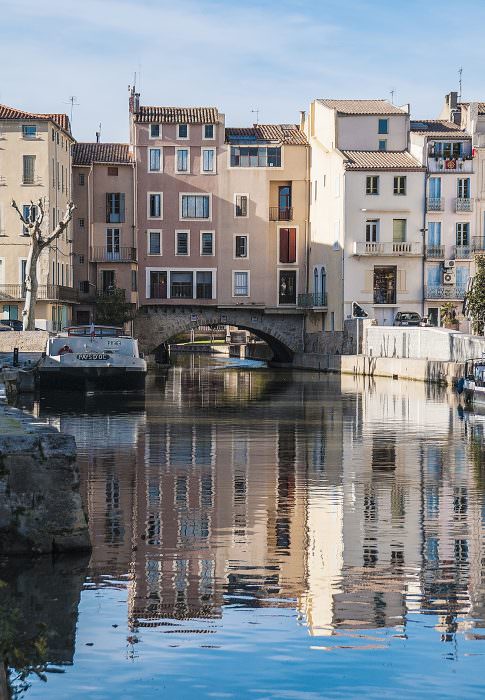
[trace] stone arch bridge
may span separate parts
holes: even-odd
[[[138,339],[140,351],[150,355],[162,344],[168,341],[177,334],[189,330],[194,327],[226,324],[250,331],[266,342],[272,350],[274,360],[283,363],[291,363],[295,353],[303,351],[304,313],[267,312],[263,309],[239,308],[226,309],[224,308],[190,305],[185,306],[167,305],[146,306],[140,308],[135,320],[135,335]]]

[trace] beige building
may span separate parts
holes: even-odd
[[[31,203],[43,199],[46,215],[44,221],[45,230],[52,230],[63,216],[68,202],[72,199],[71,182],[71,147],[74,141],[70,129],[69,118],[64,114],[34,114],[0,105],[0,285],[2,305],[0,311],[3,319],[21,320],[25,294],[25,270],[30,240],[17,214],[11,207],[11,199],[15,200],[26,217]],[[39,261],[39,287],[35,326],[49,330],[58,329],[68,324],[72,317],[76,295],[72,287],[73,278],[72,263],[72,227],[68,226],[64,235],[43,252]]]

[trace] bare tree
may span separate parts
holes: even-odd
[[[11,205],[16,211],[30,238],[30,247],[26,265],[26,274],[25,281],[26,293],[24,309],[22,313],[24,330],[35,330],[35,311],[37,299],[38,286],[37,267],[39,258],[43,250],[53,242],[58,239],[65,230],[72,219],[75,206],[72,201],[68,202],[64,215],[52,232],[45,235],[42,230],[45,213],[45,206],[44,199],[40,198],[36,204],[31,200],[28,216],[26,218],[13,199]]]

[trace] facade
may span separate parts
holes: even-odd
[[[3,319],[21,320],[25,294],[25,271],[30,239],[11,204],[12,198],[27,216],[30,203],[43,199],[46,214],[45,224],[51,231],[62,217],[72,196],[71,183],[71,147],[74,141],[70,129],[69,118],[64,114],[34,114],[0,105],[0,265],[1,315]],[[54,330],[67,325],[72,317],[76,296],[72,286],[72,226],[70,225],[63,236],[42,253],[39,262],[39,286],[36,319],[37,326],[49,330]]]
[[[73,148],[73,194],[76,205],[74,216],[74,279],[80,302],[75,319],[77,323],[88,323],[92,320],[93,304],[97,296],[109,293],[116,288],[125,290],[125,300],[136,307],[138,303],[137,283],[137,239],[135,215],[135,178],[134,161],[128,144],[108,143],[76,143]]]

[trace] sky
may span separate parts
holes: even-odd
[[[30,0],[0,0],[0,103],[33,112],[70,112],[69,97],[77,97],[73,113],[73,134],[78,140],[93,141],[100,124],[102,141],[128,141],[128,85],[135,81],[141,93],[141,105],[215,106],[226,115],[226,125],[235,127],[253,124],[258,109],[260,123],[298,123],[300,113],[314,98],[390,98],[393,89],[395,104],[410,103],[414,118],[437,118],[446,92],[458,89],[458,68],[463,67],[463,100],[485,99],[484,45],[485,7],[484,0],[299,0]]]

